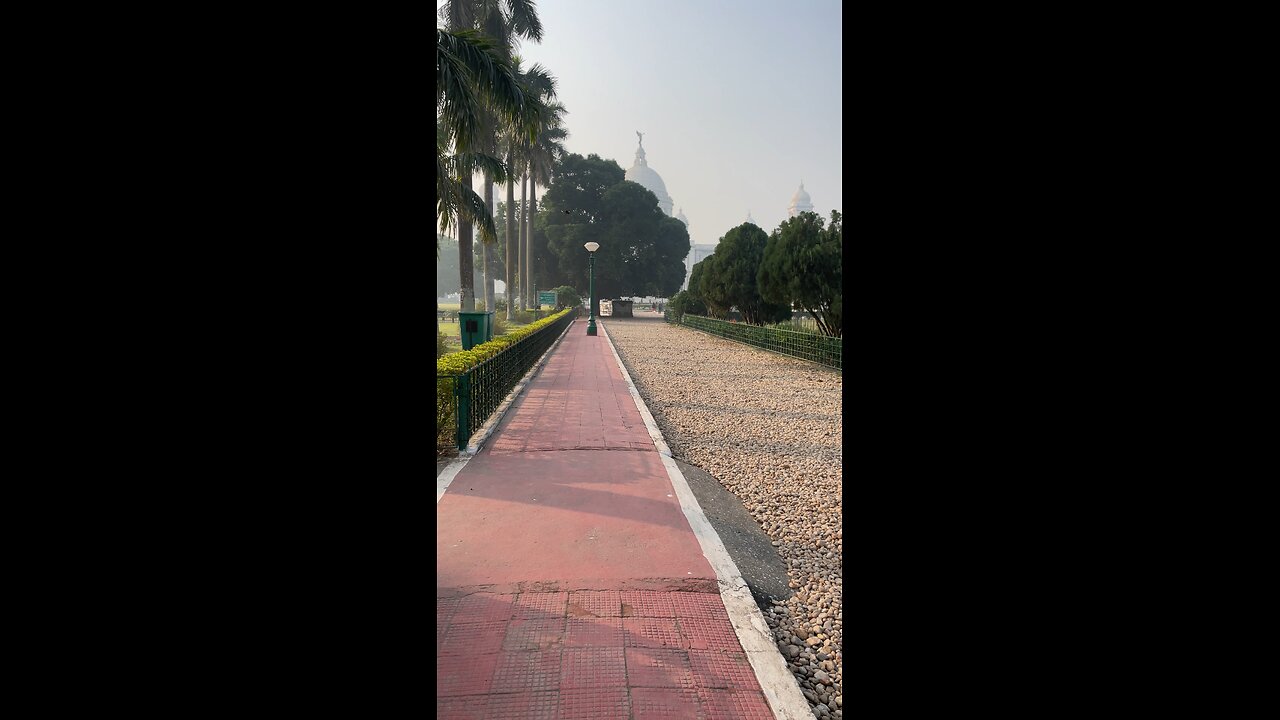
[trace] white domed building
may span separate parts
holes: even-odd
[[[667,216],[672,216],[673,202],[666,189],[664,182],[658,173],[648,166],[645,153],[642,144],[642,133],[636,132],[641,141],[636,153],[633,166],[625,171],[625,179],[639,184],[652,192],[657,198],[659,206]]]
[[[804,190],[803,182],[801,182],[799,189],[793,196],[787,210],[788,217],[795,217],[804,212],[814,212],[814,207],[811,201],[810,195]]]

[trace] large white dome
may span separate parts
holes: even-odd
[[[639,184],[652,192],[657,198],[660,207],[666,215],[671,216],[673,202],[666,189],[665,184],[657,172],[648,166],[642,144],[637,150],[634,165],[625,172],[625,179]]]

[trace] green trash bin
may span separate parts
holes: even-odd
[[[475,346],[492,339],[494,312],[474,311],[476,312],[458,312],[460,331],[463,350],[469,350]]]

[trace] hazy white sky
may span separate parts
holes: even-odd
[[[523,42],[517,51],[527,65],[542,62],[558,80],[559,101],[566,106],[567,150],[584,155],[595,153],[615,161],[625,170],[633,165],[637,142],[635,131],[642,131],[648,164],[662,177],[678,211],[688,216],[691,242],[710,244],[747,219],[747,212],[768,233],[786,218],[786,208],[802,180],[816,211],[825,218],[834,208],[842,213],[842,14],[839,0],[643,0],[637,3],[596,0],[537,0],[545,35],[542,43]]]

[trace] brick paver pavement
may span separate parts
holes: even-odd
[[[726,613],[713,572],[677,501],[665,469],[603,335],[585,336],[585,319],[576,322],[482,450],[466,464],[437,505],[436,709],[438,718],[520,719],[774,718]]]

